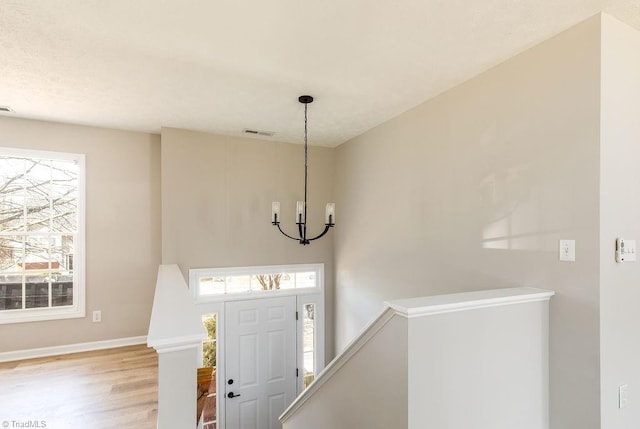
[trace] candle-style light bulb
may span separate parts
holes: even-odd
[[[326,204],[325,215],[325,224],[332,225],[336,224],[335,223],[335,203],[328,203]]]
[[[304,218],[305,206],[304,201],[297,201],[296,208],[296,223],[300,224],[304,223],[305,219]]]
[[[272,223],[275,224],[279,223],[280,217],[280,202],[272,202]]]

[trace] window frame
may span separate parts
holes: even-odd
[[[324,289],[324,264],[320,263],[314,264],[300,264],[257,266],[189,269],[189,287],[194,297],[196,304],[202,303],[252,299],[260,297],[270,297],[291,295],[322,294]],[[298,273],[301,272],[316,272],[316,287],[284,289],[267,291],[250,291],[235,293],[225,294],[203,295],[199,295],[199,278],[206,277],[249,276],[260,274]]]
[[[73,306],[46,307],[23,309],[0,310],[0,325],[5,324],[52,320],[86,317],[85,269],[86,249],[85,236],[86,194],[86,177],[85,154],[4,147],[0,147],[0,156],[17,157],[32,159],[38,159],[72,161],[76,162],[78,166],[77,228],[77,232],[63,235],[73,235],[74,239],[73,270]],[[23,236],[28,234],[18,231],[12,231],[11,235]]]

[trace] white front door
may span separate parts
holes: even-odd
[[[225,341],[226,355],[224,388],[220,389],[225,393],[221,399],[225,402],[226,429],[278,429],[282,427],[278,418],[296,397],[296,296],[260,299],[230,302],[225,303]]]

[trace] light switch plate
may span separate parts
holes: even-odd
[[[627,384],[619,386],[619,407],[620,409],[624,408],[628,406],[629,398],[629,386]]]
[[[636,262],[636,241],[632,240],[622,239],[620,238],[616,240],[616,262]]]
[[[567,261],[571,262],[575,261],[575,240],[560,240],[559,249],[559,257],[560,261]]]

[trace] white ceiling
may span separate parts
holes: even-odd
[[[153,132],[165,126],[239,136],[244,128],[276,132],[276,140],[301,142],[303,109],[296,97],[307,92],[317,99],[309,108],[309,143],[335,146],[379,124],[602,10],[640,29],[640,0],[150,0],[0,0],[0,105],[10,105],[15,111],[12,116]]]

